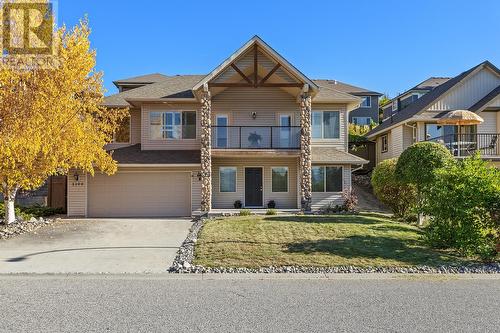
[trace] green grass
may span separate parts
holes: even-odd
[[[307,266],[334,266],[349,265],[361,267],[374,266],[406,266],[427,265],[431,266],[464,264],[468,261],[449,252],[430,249],[421,240],[421,230],[416,227],[394,222],[382,215],[370,214],[357,215],[313,216],[255,216],[235,217],[213,220],[206,223],[201,233],[195,249],[195,264],[211,267],[247,267],[252,268],[268,266],[302,265]]]

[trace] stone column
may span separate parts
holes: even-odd
[[[202,180],[201,191],[201,210],[208,213],[211,209],[212,194],[211,173],[211,99],[211,95],[207,86],[204,85],[201,100],[201,120],[200,118],[201,126],[201,176]]]
[[[301,177],[300,181],[301,201],[301,209],[304,211],[311,211],[312,195],[312,188],[311,171],[312,167],[311,146],[311,115],[312,101],[311,96],[307,93],[302,93],[300,105],[301,113],[301,141],[300,164],[300,173]]]

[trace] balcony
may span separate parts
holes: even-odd
[[[500,156],[500,146],[499,142],[500,138],[500,133],[493,133],[489,134],[483,133],[478,134],[476,133],[469,133],[465,134],[450,134],[426,140],[427,141],[436,142],[443,145],[456,157],[466,157],[478,152],[484,157]]]
[[[300,138],[301,130],[300,126],[212,126],[212,149],[264,149],[300,149]]]

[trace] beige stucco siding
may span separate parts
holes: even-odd
[[[343,197],[342,192],[334,192],[336,193],[328,192],[321,193],[319,192],[312,192],[312,210],[318,210],[323,207],[328,206],[329,203],[333,203],[333,205],[343,205]],[[343,191],[351,189],[351,165],[338,165],[343,167]]]
[[[200,149],[200,118],[199,113],[200,105],[196,103],[170,103],[166,104],[146,104],[142,106],[141,130],[142,150],[183,150]],[[197,111],[197,118],[196,122],[197,132],[196,139],[165,140],[152,140],[150,134],[150,113],[160,111]]]
[[[266,207],[268,200],[275,200],[277,208],[297,208],[297,157],[292,158],[214,158],[212,162],[212,181],[213,191],[212,208],[234,208],[233,204],[237,199],[244,203],[245,199],[245,167],[263,167],[263,203]],[[236,184],[236,193],[220,193],[219,168],[223,166],[232,167],[237,167]],[[271,170],[272,167],[288,167],[289,176],[288,187],[288,192],[284,193],[272,193]]]

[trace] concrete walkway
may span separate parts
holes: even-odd
[[[8,240],[0,241],[0,273],[142,273],[147,272],[158,273],[165,272],[171,264],[180,245],[185,238],[192,223],[187,219],[178,219],[97,219],[63,220],[38,230],[34,233],[24,234]]]

